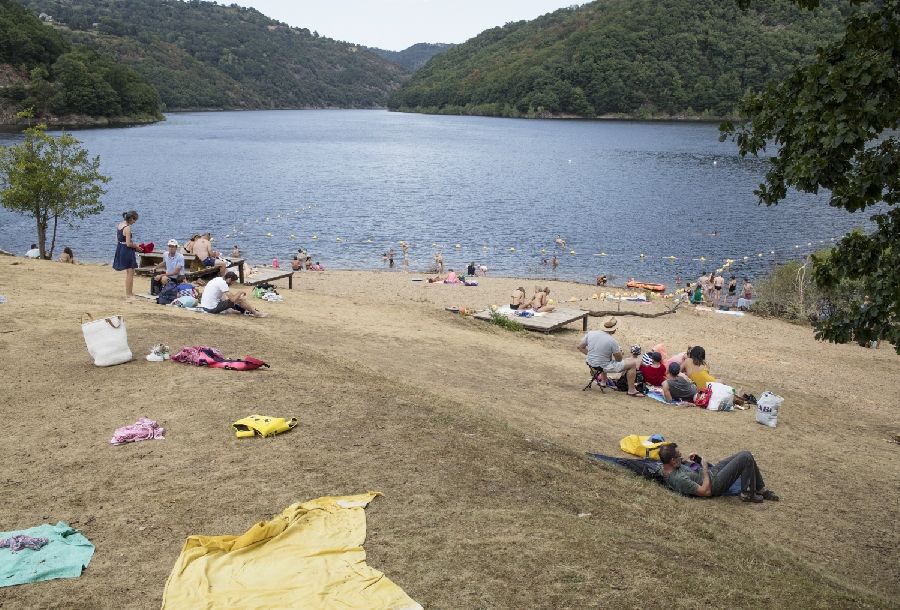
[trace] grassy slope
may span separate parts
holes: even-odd
[[[326,275],[301,276],[280,305],[264,304],[276,317],[255,321],[236,316],[200,316],[154,305],[121,303],[121,276],[105,268],[38,261],[7,267],[5,272],[0,279],[13,334],[0,336],[8,361],[0,397],[0,415],[14,419],[26,403],[31,414],[53,423],[40,434],[24,434],[13,426],[3,433],[8,455],[0,479],[7,501],[0,506],[0,520],[10,529],[61,518],[81,529],[98,547],[90,567],[80,579],[0,589],[0,602],[26,607],[81,609],[158,609],[164,583],[187,534],[237,534],[297,501],[323,495],[383,491],[368,512],[367,559],[428,609],[537,608],[725,607],[734,608],[897,607],[897,553],[870,547],[895,543],[896,531],[879,543],[874,531],[851,534],[855,518],[880,510],[890,529],[897,489],[881,487],[881,497],[859,494],[860,489],[897,472],[886,443],[869,444],[865,458],[884,465],[872,481],[832,457],[804,466],[801,456],[818,455],[838,437],[854,447],[886,418],[870,415],[855,421],[853,412],[802,391],[787,392],[789,406],[777,431],[752,424],[752,413],[721,414],[673,409],[616,395],[580,392],[587,371],[572,347],[578,333],[563,333],[562,342],[513,334],[448,314],[433,305],[336,296],[332,291],[356,293],[351,273],[332,285]],[[682,439],[699,433],[703,447],[720,452],[750,442],[784,502],[753,507],[733,500],[690,500],[582,456],[584,449],[612,451],[620,428],[672,432]],[[80,311],[124,312],[137,362],[104,370],[91,366],[76,320]],[[272,370],[243,373],[143,361],[143,347],[159,341],[215,345],[228,354],[254,354],[270,362]],[[300,417],[300,427],[275,439],[235,439],[229,423],[252,412]],[[111,430],[140,416],[157,417],[167,429],[167,440],[110,448]],[[764,328],[797,338],[795,328],[763,320]],[[794,357],[821,349],[810,341],[794,343]],[[542,373],[529,376],[523,363],[540,361]],[[873,374],[888,374],[884,363],[870,362]],[[835,511],[847,522],[846,528],[833,529]],[[829,357],[850,346],[825,346]],[[31,306],[37,299],[53,312]]]

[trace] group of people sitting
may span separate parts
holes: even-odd
[[[324,267],[318,262],[313,263],[306,250],[301,247],[293,257],[291,262],[291,266],[294,271],[308,270],[315,271],[324,271]]]
[[[549,301],[550,287],[535,286],[534,293],[530,300],[526,300],[526,292],[524,287],[519,287],[511,294],[510,307],[513,311],[522,310],[531,310],[536,313],[548,313],[553,311],[554,307]]]
[[[240,313],[245,313],[258,317],[267,317],[267,314],[261,312],[251,305],[244,291],[232,293],[229,288],[232,283],[238,279],[238,275],[232,271],[227,271],[222,267],[225,273],[209,281],[204,289],[198,306],[210,313],[221,313],[226,311]],[[154,269],[153,281],[158,282],[162,289],[173,282],[177,292],[183,286],[193,288],[192,284],[185,284],[185,262],[184,255],[179,250],[178,240],[170,239],[167,244],[167,250],[164,254],[162,262]],[[196,238],[192,240],[191,252],[197,252],[198,247],[204,247],[203,240],[208,242],[208,238],[195,234]],[[214,263],[209,264],[204,263],[207,267],[220,266]]]
[[[74,264],[76,262],[73,251],[70,247],[65,247],[59,258],[59,262]],[[39,249],[37,244],[31,244],[30,249],[23,255],[27,258],[37,259],[42,258],[40,249]],[[48,253],[47,257],[49,257]]]
[[[691,345],[684,351],[670,358],[666,357],[664,345],[659,344],[641,357],[642,348],[638,345],[631,346],[631,358],[624,357],[623,350],[613,336],[618,328],[618,320],[611,316],[604,320],[601,329],[589,332],[577,344],[577,349],[586,355],[586,363],[593,369],[602,369],[599,381],[603,384],[608,383],[607,374],[621,373],[626,377],[629,396],[644,397],[643,393],[636,391],[637,372],[641,373],[644,383],[661,389],[661,393],[667,402],[692,402],[700,389],[707,388],[707,383],[716,382],[716,378],[712,376],[704,347]],[[740,389],[735,391],[734,404],[743,405],[746,401]]]

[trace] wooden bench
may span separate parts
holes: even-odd
[[[206,267],[197,256],[190,254],[183,254],[185,261],[184,273],[186,281],[190,282],[204,277],[219,275],[216,267]],[[150,253],[137,253],[139,265],[135,271],[136,275],[152,276],[155,268],[163,262],[163,251],[154,251]],[[243,267],[244,259],[231,257],[225,259],[231,265],[236,265],[240,283],[243,283],[244,279]]]
[[[295,272],[291,269],[283,269],[263,268],[261,269],[254,269],[253,275],[245,281],[242,278],[241,282],[247,285],[256,285],[262,283],[268,283],[280,279],[287,278],[289,282],[289,289],[292,289],[292,277]]]

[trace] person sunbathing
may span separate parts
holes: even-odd
[[[519,287],[511,294],[510,307],[513,310],[517,310],[525,304],[525,297],[526,293],[524,287]]]
[[[549,287],[542,288],[538,286],[536,288],[536,292],[529,304],[534,312],[547,313],[552,312],[556,308],[548,303],[550,291]]]

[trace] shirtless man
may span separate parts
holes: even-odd
[[[205,267],[209,268],[213,267],[217,268],[220,277],[225,275],[226,271],[227,263],[223,260],[218,259],[220,252],[213,250],[210,240],[211,236],[209,232],[206,232],[195,241],[192,250],[193,254],[202,261]]]
[[[713,280],[714,296],[715,296],[714,305],[715,307],[724,306],[724,303],[720,302],[722,297],[722,291],[724,286],[725,280],[721,273],[717,273]]]
[[[560,235],[557,235],[556,238],[555,243],[559,245],[564,248],[566,247],[566,242],[562,239]]]

